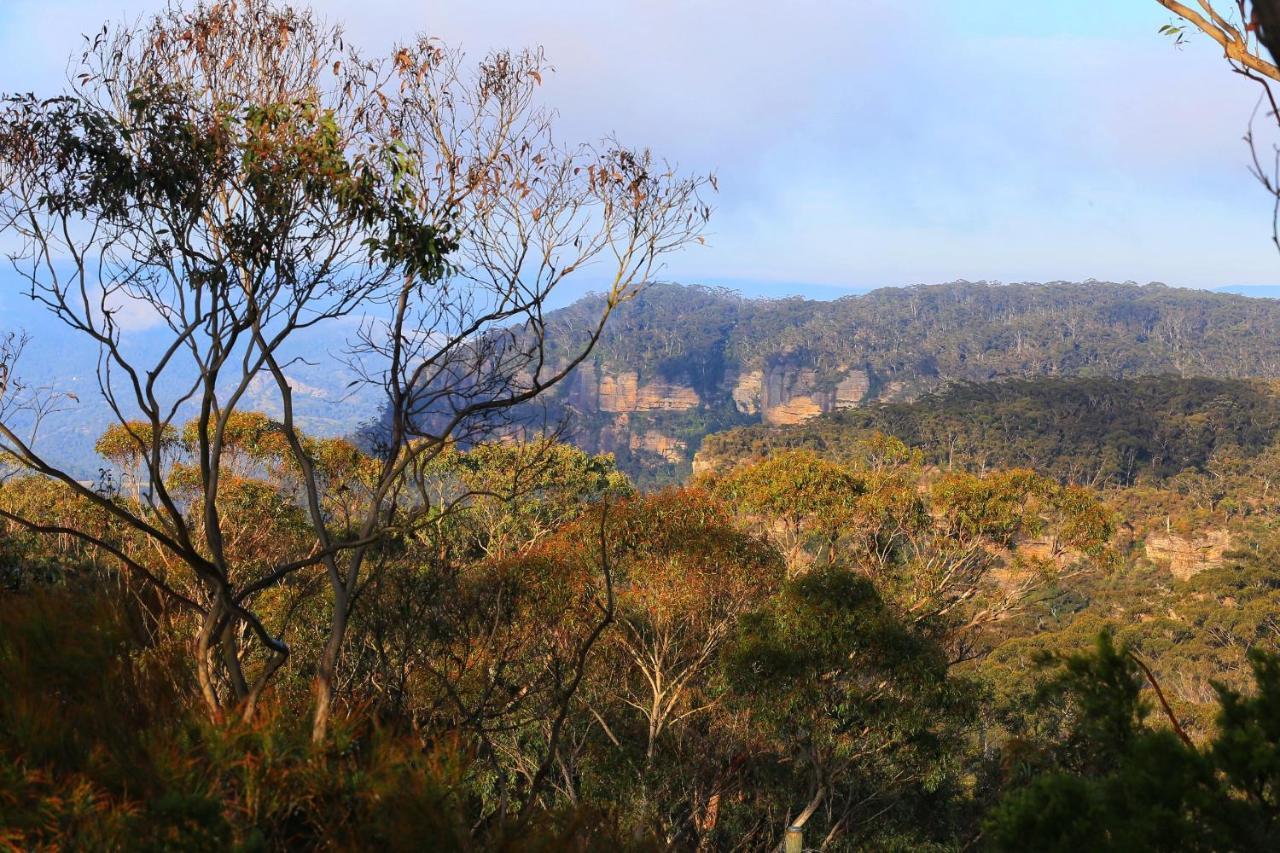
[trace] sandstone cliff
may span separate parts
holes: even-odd
[[[824,377],[817,370],[781,359],[768,368],[740,373],[732,367],[699,390],[690,376],[647,377],[634,370],[615,370],[602,366],[578,369],[568,381],[562,399],[578,421],[574,442],[593,452],[611,452],[625,460],[641,460],[647,457],[684,468],[697,447],[696,425],[706,418],[719,428],[748,423],[794,424],[825,413],[854,407],[867,400],[873,383],[865,370],[845,369],[833,378]]]
[[[1146,375],[1280,378],[1280,302],[1163,287],[1096,282],[1004,285],[958,282],[946,285],[893,288],[827,302],[798,299],[750,300],[722,288],[654,285],[617,309],[591,356],[567,381],[537,401],[574,417],[574,441],[587,449],[616,449],[622,467],[634,476],[648,472],[668,483],[687,474],[692,457],[708,434],[746,425],[788,426],[873,403],[907,402],[954,384],[1082,375],[1122,379]],[[599,316],[604,297],[590,296],[549,316],[546,329],[556,356],[572,357]]]
[[[1222,566],[1226,552],[1230,549],[1231,539],[1227,530],[1213,529],[1193,538],[1186,537],[1169,532],[1149,534],[1145,541],[1145,553],[1148,558],[1160,565],[1166,565],[1174,576],[1181,580],[1187,580],[1202,571]]]

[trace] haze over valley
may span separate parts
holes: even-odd
[[[11,0],[0,5],[0,440],[0,850],[602,851],[640,853],[1280,851],[1280,144],[1280,0],[985,0],[978,2],[639,0],[400,4],[391,0],[121,0],[115,19],[88,0]]]

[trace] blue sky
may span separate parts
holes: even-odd
[[[1157,280],[1196,287],[1280,282],[1280,259],[1270,241],[1270,201],[1246,171],[1248,153],[1242,141],[1258,92],[1229,71],[1207,38],[1177,49],[1155,31],[1171,18],[1154,0],[917,0],[794,0],[784,3],[755,0],[544,0],[438,0],[434,2],[314,0],[319,13],[346,23],[351,39],[373,50],[423,30],[471,50],[542,43],[558,70],[545,88],[546,100],[561,111],[564,137],[592,139],[613,131],[630,144],[650,146],[690,169],[718,171],[721,189],[709,247],[688,252],[670,262],[667,276],[683,281],[825,285],[827,290],[950,280]],[[155,0],[0,0],[0,89],[51,92],[57,85],[80,32],[157,7]]]

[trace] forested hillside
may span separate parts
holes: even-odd
[[[1066,481],[1095,485],[1157,483],[1191,472],[1205,473],[1252,463],[1277,463],[1270,452],[1280,427],[1280,390],[1273,381],[1193,378],[1158,376],[1123,380],[1100,378],[1044,379],[955,384],[908,403],[875,404],[821,416],[797,425],[743,427],[707,437],[695,463],[700,468],[722,467],[784,449],[809,448],[840,459],[856,455],[868,435],[878,431],[890,434],[923,451],[928,462],[948,468],[1032,467]]]
[[[65,90],[0,97],[0,230],[24,296],[65,338],[1,318],[0,407],[0,851],[420,851],[571,853],[1272,851],[1280,838],[1280,301],[1129,284],[950,284],[884,290],[829,302],[745,300],[729,291],[653,283],[674,252],[703,243],[721,179],[679,169],[650,148],[567,140],[541,88],[554,70],[539,47],[470,56],[427,33],[368,54],[302,3],[173,1],[135,22],[93,30],[67,68]],[[550,314],[573,274],[609,283],[609,291]],[[365,431],[354,420],[367,398],[386,405]],[[1241,28],[1280,47],[1280,23]]]
[[[874,401],[909,401],[951,382],[983,382],[1008,377],[1087,376],[1106,378],[1161,374],[1222,377],[1280,377],[1280,301],[1165,287],[1110,284],[999,285],[960,283],[884,289],[831,301],[745,299],[728,290],[666,284],[653,285],[615,312],[592,356],[561,385],[525,408],[522,419],[535,425],[570,417],[572,441],[592,452],[614,452],[622,468],[644,485],[676,482],[690,473],[690,462],[707,434],[756,423],[789,424]],[[98,471],[92,442],[116,417],[97,394],[96,349],[78,352],[62,327],[26,303],[20,322],[35,333],[24,363],[27,379],[71,395],[40,428],[50,452],[88,480]],[[362,382],[341,355],[357,338],[357,323],[349,322],[338,334],[320,335],[306,329],[291,346],[287,368],[296,416],[303,427],[328,436],[351,435],[376,418],[386,399],[381,389]],[[563,361],[576,353],[604,303],[590,296],[548,316],[549,357]],[[163,353],[163,327],[132,331],[124,343],[131,357]],[[280,418],[283,409],[270,399],[271,379],[264,370],[247,389],[253,406]],[[172,371],[159,377],[162,387],[176,389],[192,378]]]
[[[667,481],[687,475],[690,461],[707,433],[753,423],[788,424],[875,401],[908,401],[951,383],[1066,376],[1113,378],[1163,374],[1220,378],[1280,377],[1280,301],[1150,285],[1098,283],[1006,284],[960,283],[885,289],[828,302],[743,299],[728,291],[657,284],[618,311],[590,359],[562,387],[542,400],[557,415],[574,415],[573,440],[590,451],[614,451],[622,467],[642,482]],[[548,317],[552,338],[576,342],[599,303],[591,297]]]
[[[278,672],[239,635],[224,634],[215,656],[190,651],[202,619],[174,602],[197,597],[200,584],[114,513],[143,507],[128,430],[116,429],[98,444],[123,487],[106,505],[36,475],[0,483],[0,680],[0,726],[16,734],[0,746],[0,819],[15,847],[187,847],[205,840],[275,849],[327,842],[413,850],[425,834],[461,849],[731,850],[772,848],[796,814],[812,805],[805,832],[836,850],[1018,848],[1047,798],[1064,812],[1039,831],[1051,838],[1097,831],[1084,802],[1115,809],[1145,850],[1166,834],[1208,836],[1204,849],[1266,849],[1280,834],[1274,811],[1247,797],[1252,758],[1280,751],[1272,724],[1280,693],[1278,650],[1277,502],[1246,470],[1216,472],[1231,500],[1185,489],[1178,474],[1162,485],[1085,487],[1022,467],[940,471],[933,451],[872,431],[822,451],[779,448],[678,488],[640,495],[609,459],[555,443],[497,443],[444,452],[412,472],[412,488],[434,508],[421,527],[382,546],[347,628],[339,718],[329,741],[309,744],[307,716],[331,607],[315,566],[294,462],[280,424],[245,412],[227,433],[227,478],[217,498],[227,558],[244,566],[254,617],[287,637],[292,659]],[[366,503],[379,461],[345,442],[304,438],[330,519],[349,518]],[[238,669],[273,676],[255,714],[207,713],[198,689],[201,663],[229,696]],[[166,484],[200,524],[195,421],[170,438]],[[1123,809],[1173,797],[1190,801],[1154,826]],[[34,516],[55,530],[87,529],[103,545],[26,528],[13,520]],[[305,566],[281,585],[267,554]],[[139,585],[134,567],[147,567],[167,597]],[[1150,749],[1179,774],[1149,773]],[[513,796],[529,803],[522,821],[509,804]]]

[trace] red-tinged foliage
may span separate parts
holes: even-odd
[[[429,742],[398,734],[358,712],[336,721],[332,739],[323,746],[312,745],[304,718],[272,700],[252,724],[212,725],[201,715],[197,700],[180,686],[190,682],[176,654],[148,643],[128,608],[109,590],[82,586],[7,597],[0,619],[0,731],[0,850],[136,849],[141,850],[194,850],[259,849],[414,850],[429,842],[438,849],[531,851],[644,849],[625,842],[607,810],[534,811],[519,825],[506,816],[478,826],[474,754],[464,738],[443,732]]]

